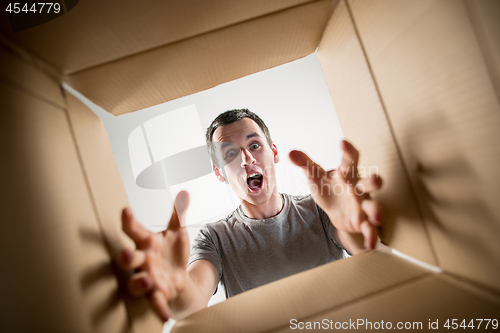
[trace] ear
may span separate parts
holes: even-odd
[[[272,149],[274,156],[274,163],[278,163],[279,161],[279,156],[277,148],[275,144],[273,142]]]
[[[225,179],[220,169],[218,168],[214,165],[212,165],[212,169],[215,174],[217,179],[221,182],[225,182]]]

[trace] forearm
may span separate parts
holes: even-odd
[[[177,319],[175,320],[181,319],[207,307],[207,305],[216,287],[218,276],[216,269],[212,264],[204,260],[199,260],[189,265],[187,272],[186,285],[177,298],[169,303],[169,306],[172,311],[172,318]]]
[[[193,279],[188,277],[186,283],[186,285],[184,289],[175,300],[169,302],[169,306],[172,312],[172,319],[179,320],[207,307],[208,301],[204,298],[202,294],[201,289],[198,285]]]

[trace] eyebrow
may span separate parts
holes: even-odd
[[[258,132],[254,132],[249,134],[245,137],[248,139],[252,138],[253,137],[260,137],[260,134],[256,133]]]
[[[233,144],[230,142],[223,142],[221,145],[221,150],[223,150],[226,146],[231,145]]]
[[[248,134],[246,137],[247,140],[254,137],[261,137],[261,135],[259,133],[255,132]],[[234,144],[230,142],[223,142],[220,149],[222,150],[229,145],[230,145]]]

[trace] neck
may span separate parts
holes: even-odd
[[[275,190],[269,199],[269,200],[263,203],[255,205],[246,201],[242,201],[241,205],[244,214],[248,217],[252,219],[256,219],[260,220],[269,218],[275,216],[279,214],[283,208],[283,201],[281,196],[277,190]]]

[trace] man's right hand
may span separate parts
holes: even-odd
[[[136,243],[136,250],[122,249],[116,261],[123,270],[135,270],[134,274],[128,279],[127,288],[131,294],[137,296],[147,295],[153,308],[160,317],[166,322],[171,316],[171,310],[168,304],[176,300],[183,291],[186,286],[188,276],[187,267],[190,249],[188,235],[184,227],[181,227],[181,223],[185,218],[186,211],[189,204],[189,194],[185,191],[180,191],[175,200],[174,209],[166,230],[156,234],[147,230],[136,221],[130,209],[125,208],[122,213],[122,224],[124,232]]]

